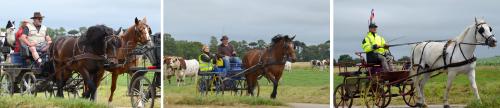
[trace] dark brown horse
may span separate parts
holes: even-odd
[[[115,37],[112,29],[103,25],[96,25],[88,28],[87,32],[83,35],[79,37],[71,37],[67,36],[61,37],[54,41],[49,48],[50,53],[49,57],[53,64],[55,72],[55,79],[57,82],[58,91],[57,89],[57,96],[63,97],[63,88],[65,85],[67,80],[71,77],[73,73],[77,72],[84,79],[85,89],[83,95],[84,98],[89,98],[94,101],[97,88],[99,85],[99,81],[103,75],[104,71],[104,64],[107,60],[105,56],[116,53],[113,52],[115,48],[119,47],[119,43],[118,38],[112,38]],[[111,62],[117,62],[115,58],[115,60],[111,60]]]
[[[112,102],[113,98],[114,92],[116,89],[116,81],[119,75],[128,72],[128,69],[137,65],[137,57],[131,55],[132,51],[136,48],[138,44],[151,44],[150,40],[151,30],[149,26],[146,21],[146,18],[143,18],[143,20],[139,20],[135,17],[135,24],[130,27],[127,30],[124,34],[120,36],[121,42],[122,44],[117,53],[117,58],[119,61],[120,66],[105,69],[110,72],[111,72],[112,76],[111,94],[110,95],[108,102]]]
[[[244,67],[248,69],[251,68],[245,75],[247,83],[247,93],[253,96],[253,91],[257,83],[259,77],[262,75],[264,76],[273,83],[273,90],[270,97],[275,100],[277,93],[278,84],[283,72],[286,60],[291,59],[292,62],[295,62],[296,58],[293,42],[294,37],[289,37],[288,35],[282,36],[283,35],[278,35],[274,37],[273,36],[271,46],[265,49],[254,49],[247,52],[244,56],[242,61]]]

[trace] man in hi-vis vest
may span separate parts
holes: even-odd
[[[389,67],[388,61],[385,56],[387,51],[388,47],[385,43],[385,41],[383,37],[378,35],[377,32],[377,28],[378,26],[373,23],[370,23],[369,27],[369,31],[366,36],[362,42],[362,47],[364,51],[366,54],[367,62],[370,63],[381,64],[384,70],[387,71],[392,71],[392,68]]]
[[[47,33],[47,27],[43,25],[42,24],[42,23],[44,16],[42,16],[40,12],[34,12],[34,16],[30,18],[34,20],[32,24],[28,24],[27,27],[24,28],[23,33],[20,38],[24,45],[26,45],[29,49],[32,55],[33,59],[37,61],[39,65],[42,61],[37,51],[45,52],[48,48],[49,44],[53,43],[50,37]]]

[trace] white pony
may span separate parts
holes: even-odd
[[[490,47],[496,47],[496,40],[492,32],[492,28],[482,19],[475,18],[475,23],[467,27],[459,36],[454,39],[447,42],[426,42],[420,43],[414,46],[412,50],[412,70],[411,75],[414,75],[420,72],[431,70],[443,69],[447,70],[448,79],[444,96],[444,107],[449,108],[448,98],[449,92],[451,88],[452,83],[455,78],[457,74],[467,74],[476,99],[480,101],[480,98],[475,80],[475,70],[476,64],[474,54],[477,45],[487,45]],[[430,77],[433,72],[427,72],[412,78],[418,94],[417,106],[423,107],[427,107],[425,101],[424,90],[424,86],[426,82]],[[442,68],[445,66],[452,66],[450,67]]]
[[[284,70],[286,70],[288,72],[292,72],[292,65],[290,61],[286,61],[285,64]]]

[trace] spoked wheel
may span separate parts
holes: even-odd
[[[8,95],[12,96],[13,94],[13,90],[14,92],[13,87],[12,78],[10,74],[8,74],[4,73],[1,77],[0,82],[1,90],[0,94],[1,93],[0,95],[4,96],[6,95]]]
[[[149,80],[142,76],[138,76],[140,77],[136,77],[136,78],[132,83],[129,89],[130,89],[130,92],[132,107],[137,108],[146,108],[151,107],[153,106],[152,101],[154,101],[151,91],[150,87],[151,83]]]
[[[20,85],[20,89],[21,95],[28,95],[32,96],[30,95],[36,96],[36,85],[37,81],[36,83],[36,77],[32,74],[34,73],[25,73],[22,77],[22,81]]]
[[[81,93],[82,93],[83,85],[83,80],[78,76],[72,76],[74,77],[69,80],[68,79],[68,84],[64,87],[65,89],[65,91],[67,95],[67,97],[72,98],[79,98]]]
[[[237,96],[242,96],[246,86],[246,83],[242,80],[236,80],[236,86],[233,91],[234,95]]]
[[[215,89],[215,94],[218,95],[223,95],[224,93],[224,84],[221,77],[214,77],[213,81]]]
[[[197,82],[197,90],[199,91],[200,95],[204,95],[206,96],[208,92],[206,91],[209,90],[210,86],[209,88],[208,80],[204,77],[202,76]]]
[[[382,85],[378,85],[381,90],[380,92],[379,90],[379,95],[375,95],[378,97],[376,97],[376,101],[375,102],[378,107],[380,107],[384,108],[388,106],[390,104],[392,96],[391,89],[391,85],[387,85],[381,84]]]
[[[348,93],[347,86],[346,88],[345,84],[341,84],[339,85],[335,88],[334,95],[334,103],[335,101],[334,106],[336,108],[345,108],[343,107],[350,108],[352,106],[353,102],[353,98],[351,96],[350,98],[350,93]]]
[[[399,88],[399,92],[401,96],[402,96],[404,101],[406,104],[407,105],[411,107],[415,107],[417,106],[417,102],[416,97],[415,88],[413,84],[413,80],[412,82],[410,78],[409,80],[407,80],[402,83],[401,84],[398,88]]]
[[[43,86],[46,86],[42,88],[44,88],[44,94],[46,98],[50,98],[55,96],[54,90],[55,92],[54,86],[55,88],[55,83],[54,83],[51,81],[45,81],[45,84],[47,84]]]
[[[361,91],[361,97],[363,100],[363,101],[367,108],[371,108],[376,107],[377,101],[380,102],[380,95],[382,90],[381,88],[377,86],[376,81],[370,81],[372,82],[367,82],[367,84],[365,88]]]

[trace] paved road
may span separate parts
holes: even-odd
[[[405,105],[392,105],[387,107],[388,108],[413,108]],[[451,108],[463,108],[467,105],[458,104],[454,104],[456,105],[451,105]],[[428,108],[443,108],[444,105],[428,105]],[[365,106],[354,106],[351,108],[365,108]]]

